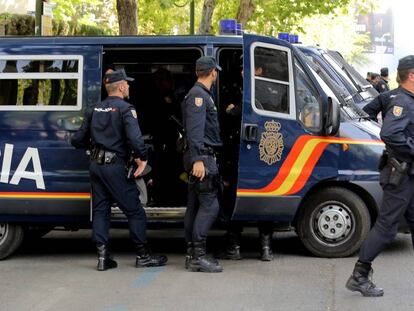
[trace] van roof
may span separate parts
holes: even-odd
[[[242,44],[242,36],[193,36],[195,35],[181,36],[164,35],[162,36],[102,36],[98,37],[92,36],[79,36],[39,37],[32,36],[28,37],[19,36],[13,37],[1,37],[2,45],[18,45],[53,44],[66,45],[70,44],[105,45],[126,45],[143,44],[166,45],[172,44],[181,45],[198,45],[213,44],[238,45]]]

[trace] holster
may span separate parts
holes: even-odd
[[[407,162],[401,162],[397,159],[394,157],[390,156],[388,162],[391,167],[391,170],[388,183],[391,185],[395,186],[399,186],[405,176],[406,174],[407,176],[409,166]]]
[[[133,157],[131,157],[127,163],[126,166],[126,178],[129,179],[133,179],[134,177],[134,173],[138,167],[138,166],[135,161]]]
[[[189,183],[194,185],[195,192],[198,194],[202,194],[211,193],[215,192],[218,188],[218,179],[219,175],[218,174],[216,175],[206,175],[202,181],[198,178],[192,175],[190,175],[189,179]]]
[[[380,158],[378,165],[378,169],[381,170],[387,165],[388,161],[388,154],[384,149],[383,153]]]

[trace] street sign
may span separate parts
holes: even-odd
[[[56,6],[50,3],[44,2],[43,3],[43,15],[51,17],[53,17],[53,8]]]

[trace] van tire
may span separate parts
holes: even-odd
[[[335,257],[344,257],[352,255],[359,249],[369,232],[371,225],[370,215],[367,207],[363,200],[356,194],[348,189],[337,187],[330,187],[317,192],[310,196],[301,207],[301,209],[298,220],[297,231],[300,238],[307,249],[313,254],[317,256],[330,258]]]
[[[0,223],[0,261],[6,258],[16,251],[21,244],[23,239],[24,233],[22,226],[14,224],[6,223]]]

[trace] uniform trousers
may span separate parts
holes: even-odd
[[[98,246],[108,244],[109,236],[111,209],[112,203],[117,203],[122,212],[125,214],[128,220],[130,235],[135,245],[139,247],[146,244],[146,215],[139,199],[139,192],[133,179],[129,180],[126,178],[125,163],[123,159],[118,158],[114,163],[108,164],[98,164],[93,160],[90,165],[90,177],[92,189],[93,217],[93,239]]]
[[[218,191],[216,186],[210,193],[198,193],[196,184],[189,182],[188,188],[187,207],[184,222],[186,242],[205,242],[210,228],[216,219],[219,211],[219,204],[217,196]],[[206,155],[203,160],[206,171],[210,176],[218,175],[218,169],[214,155]],[[192,168],[192,164],[189,160],[188,150],[184,156],[184,164],[186,171],[190,173]]]
[[[411,231],[412,237],[414,232],[414,176],[405,175],[402,180],[401,184],[398,186],[391,185],[388,183],[391,171],[391,167],[388,163],[380,172],[380,183],[384,191],[383,196],[382,204],[375,224],[368,235],[361,248],[359,254],[359,261],[369,263],[371,263],[386,246],[393,242],[398,231],[399,220],[404,216]]]

